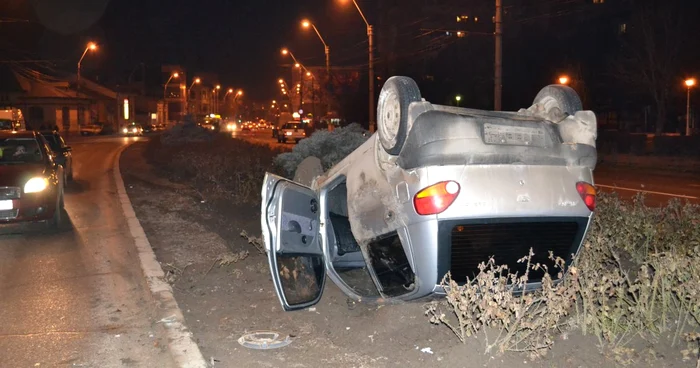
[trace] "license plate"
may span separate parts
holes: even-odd
[[[543,147],[545,146],[545,130],[541,128],[510,126],[486,123],[484,126],[484,141],[488,144],[513,145],[519,145]]]
[[[9,210],[13,209],[13,201],[11,200],[0,200],[0,210]]]

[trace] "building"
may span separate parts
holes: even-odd
[[[121,123],[123,116],[122,96],[112,90],[94,82],[82,78],[78,87],[77,82],[77,76],[73,74],[43,71],[38,68],[31,68],[21,65],[12,64],[0,66],[0,104],[19,108],[24,112],[27,129],[36,129],[54,127],[65,134],[78,134],[81,125],[97,123],[103,123],[107,130],[116,130]]]

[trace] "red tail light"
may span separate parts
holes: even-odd
[[[591,211],[595,211],[596,203],[596,190],[594,186],[588,183],[584,182],[577,182],[576,187],[578,192],[585,204],[589,209]]]
[[[414,198],[414,206],[418,215],[430,215],[442,213],[444,211],[454,202],[460,191],[460,185],[454,181],[443,181],[423,189],[416,194]]]

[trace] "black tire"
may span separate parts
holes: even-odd
[[[386,152],[392,155],[397,155],[401,150],[405,141],[408,131],[408,108],[411,103],[421,101],[421,94],[417,85],[414,80],[408,77],[400,76],[395,76],[388,79],[383,86],[378,99],[377,110],[377,129],[379,141]]]
[[[566,115],[573,115],[577,112],[582,110],[582,103],[579,96],[573,88],[562,85],[550,85],[541,89],[534,99],[533,105],[539,104],[543,106],[547,114],[549,114],[556,108],[560,110],[564,115],[562,119],[566,117]]]
[[[64,198],[63,191],[61,188],[61,192],[58,194],[56,208],[53,217],[47,221],[47,225],[48,229],[52,230],[56,230],[60,229],[63,224]]]
[[[300,139],[295,139],[295,143],[298,144],[300,141]]]

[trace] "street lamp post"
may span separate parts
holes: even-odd
[[[195,78],[190,86],[187,90],[187,98],[189,99],[191,89],[192,89],[195,84],[197,84],[201,83],[201,79],[199,78]],[[186,111],[191,112],[189,109]],[[199,110],[199,107],[198,109],[195,110]]]
[[[570,81],[569,77],[565,75],[563,75],[558,78],[558,80],[559,84],[564,85],[568,85]]]
[[[178,78],[180,74],[176,72],[171,74],[171,75],[167,81],[164,86],[163,99],[163,107],[164,111],[163,115],[165,120],[164,123],[167,123],[168,117],[168,104],[166,99],[166,95],[167,87],[170,82],[173,78]]]
[[[690,89],[694,86],[696,82],[694,78],[690,78],[685,80],[685,84],[687,88],[687,95],[686,116],[686,136],[690,136],[691,135],[690,126]]]
[[[324,45],[324,49],[326,61],[326,71],[327,79],[326,83],[327,95],[327,114],[329,114],[331,110],[331,98],[330,100],[331,91],[330,87],[331,85],[330,62],[329,47],[314,24],[308,21],[303,21],[301,26],[308,28],[310,25],[314,30],[323,44]]]
[[[81,65],[84,58],[88,51],[95,50],[96,50],[97,46],[94,42],[89,42],[91,43],[88,43],[77,65],[77,87],[78,91],[80,89],[81,75]]]
[[[305,67],[300,63],[298,61],[290,50],[284,48],[280,51],[283,55],[287,55],[288,53],[295,63],[293,68],[299,68],[300,76],[300,83],[304,82],[303,81],[303,74]],[[299,109],[302,109],[303,99],[303,88],[299,88],[298,92],[300,101],[299,102]]]
[[[219,94],[219,89],[220,91],[221,87],[220,85],[216,85],[214,90],[215,102],[215,107],[214,112],[218,114],[219,112],[219,102],[218,98]]]
[[[455,97],[456,103],[459,108],[460,104],[462,97],[460,95],[456,95]]]
[[[374,108],[374,77],[373,54],[373,30],[372,25],[370,25],[361,9],[355,0],[351,0],[357,9],[365,23],[367,28],[367,32],[369,48],[369,117],[369,128],[370,132],[375,132],[375,121],[374,117],[375,113]]]

